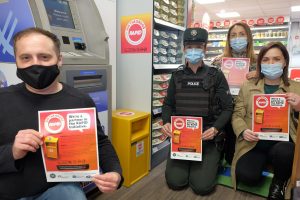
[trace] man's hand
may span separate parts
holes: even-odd
[[[251,142],[255,142],[259,141],[258,135],[252,131],[248,129],[246,129],[243,133],[243,138],[247,141]]]
[[[218,131],[216,128],[212,127],[210,128],[205,131],[204,132],[202,136],[202,140],[211,140],[217,135]]]
[[[171,124],[169,123],[167,123],[163,125],[161,129],[162,133],[163,133],[171,138],[172,137],[171,128]]]
[[[104,174],[98,174],[94,176],[92,181],[94,182],[101,192],[106,193],[112,192],[116,190],[117,190],[118,187],[121,180],[121,177],[119,173],[115,172],[108,172]]]
[[[24,130],[20,130],[15,137],[15,140],[12,148],[13,156],[15,160],[20,159],[26,156],[28,152],[36,152],[40,147],[43,143],[42,139],[44,135],[32,129],[26,129]]]

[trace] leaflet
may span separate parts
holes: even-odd
[[[253,101],[252,122],[253,132],[258,134],[259,139],[264,140],[285,141],[289,141],[289,115],[290,111],[289,109],[289,105],[286,100],[286,94],[260,94],[258,95],[253,95]]]
[[[39,111],[39,132],[43,133],[44,137],[43,136],[42,154],[46,176],[48,182],[72,182],[91,181],[93,175],[99,174],[98,147],[97,133],[96,112],[95,108],[82,108],[80,109],[50,110],[44,111]]]
[[[202,117],[179,116],[171,116],[171,129],[172,133],[171,146],[171,159],[189,160],[196,161],[201,161],[202,159]]]
[[[230,88],[231,94],[236,95],[238,94],[240,87],[245,80],[246,80],[246,76],[249,71],[250,61],[250,59],[248,58],[233,58],[225,57],[223,58],[222,59],[221,70],[223,71],[225,78],[226,78]]]

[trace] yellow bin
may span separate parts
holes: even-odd
[[[120,160],[123,171],[124,181],[123,185],[127,187],[131,186],[133,184],[145,176],[149,173],[150,159],[150,113],[142,112],[133,110],[123,109],[119,109],[112,112],[112,142],[116,150]]]

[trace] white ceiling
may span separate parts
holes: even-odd
[[[223,9],[227,12],[231,12],[236,11],[241,15],[238,19],[249,19],[258,17],[277,16],[291,16],[291,6],[300,5],[300,0],[243,0],[226,0],[222,3],[209,4],[203,5],[197,4],[197,0],[193,0],[196,4],[196,6],[195,11],[201,13],[208,12],[209,16],[212,21],[218,20],[222,19],[215,15]],[[300,11],[296,13],[293,13],[293,15],[300,15]]]

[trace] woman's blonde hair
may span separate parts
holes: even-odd
[[[229,28],[227,35],[226,45],[223,53],[223,57],[233,57],[232,54],[232,50],[230,46],[230,34],[232,30],[235,26],[240,26],[244,28],[246,32],[247,36],[248,43],[247,47],[246,56],[248,58],[250,58],[250,62],[251,64],[256,63],[256,56],[254,52],[253,44],[253,40],[252,33],[249,26],[247,24],[240,22],[238,22],[234,24]]]

